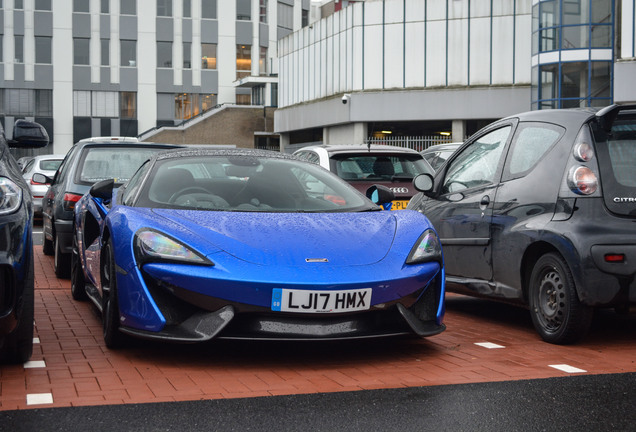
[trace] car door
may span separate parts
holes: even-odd
[[[433,224],[441,239],[444,251],[445,265],[448,281],[462,280],[464,284],[473,284],[472,290],[484,290],[484,282],[492,280],[492,257],[491,224],[496,191],[501,177],[501,168],[506,148],[514,126],[511,121],[497,126],[472,139],[457,153],[452,158],[435,180],[437,195],[425,203],[425,214]]]

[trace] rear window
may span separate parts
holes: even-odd
[[[51,160],[41,160],[39,166],[41,170],[50,171],[56,171],[61,164],[62,163],[62,159],[53,159]]]
[[[618,116],[612,127],[611,133],[607,134],[598,127],[594,127],[594,135],[601,175],[601,185],[606,205],[612,212],[623,215],[636,216],[636,112],[630,112]]]
[[[402,179],[409,180],[413,179],[416,175],[430,171],[427,164],[420,154],[382,154],[363,153],[359,154],[350,154],[336,155],[332,156],[330,161],[332,169],[339,177],[349,181],[370,181],[368,182]]]
[[[159,151],[164,150],[164,148],[133,146],[129,147],[119,146],[86,146],[77,171],[79,175],[77,179],[78,183],[87,184],[93,184],[99,181],[112,178],[119,184],[127,182],[140,166],[154,154]]]

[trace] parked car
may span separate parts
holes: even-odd
[[[32,156],[24,156],[17,159],[17,164],[21,171],[24,167],[28,162],[30,160],[34,157]]]
[[[431,166],[436,172],[439,169],[452,153],[460,147],[462,143],[460,142],[454,142],[452,143],[447,143],[439,144],[431,146],[420,152],[423,157]]]
[[[413,182],[423,193],[414,197],[408,207],[426,214],[438,231],[443,245],[449,290],[525,305],[529,308],[535,328],[545,341],[560,344],[575,342],[588,332],[594,308],[611,307],[626,311],[636,303],[636,105],[613,106],[602,109],[544,110],[514,115],[494,123],[474,135],[435,175],[434,184],[430,185],[430,175],[420,176]]]
[[[168,144],[140,143],[136,138],[116,137],[98,137],[78,141],[67,153],[54,178],[35,173],[33,181],[50,185],[42,203],[43,225],[43,252],[47,255],[54,255],[54,268],[57,276],[64,278],[70,275],[73,229],[73,209],[76,203],[90,188],[95,182],[113,177],[118,185],[126,182],[139,166],[153,154],[159,151],[179,147]]]
[[[386,212],[335,175],[315,165],[278,152],[237,150],[185,149],[159,153],[143,165],[128,183],[117,189],[111,179],[97,183],[75,206],[75,238],[70,292],[75,299],[90,298],[102,313],[106,346],[117,347],[126,335],[161,340],[196,342],[217,338],[293,340],[342,339],[413,334],[424,337],[444,331],[444,274],[442,253],[437,236],[425,217],[413,211]],[[393,200],[395,194],[381,186],[372,186],[368,192],[379,203]]]
[[[40,173],[52,178],[63,160],[65,155],[61,154],[54,154],[50,155],[44,155],[36,156],[29,160],[22,170],[23,177],[29,186],[30,192],[33,199],[33,210],[35,216],[42,216],[42,199],[47,191],[48,189],[48,185],[44,183],[39,183],[33,180],[33,174]]]
[[[397,198],[388,206],[392,210],[398,210],[405,209],[411,197],[417,193],[412,184],[412,180],[416,175],[427,172],[433,173],[433,170],[417,151],[411,149],[385,145],[318,145],[314,146],[307,146],[293,153],[300,158],[317,164],[341,177],[363,193],[373,184],[379,184],[390,188]]]
[[[24,363],[30,359],[33,345],[34,297],[34,270],[32,232],[33,228],[32,201],[28,187],[15,160],[9,150],[9,146],[22,148],[35,147],[45,147],[48,143],[48,135],[43,127],[36,123],[19,120],[15,122],[12,140],[6,140],[3,128],[0,124],[0,294],[0,361],[11,363]]]

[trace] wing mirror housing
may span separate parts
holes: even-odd
[[[49,185],[53,183],[53,179],[41,173],[34,173],[32,177],[32,180],[37,183]]]
[[[415,189],[425,194],[430,194],[433,190],[434,184],[434,180],[432,175],[427,173],[423,173],[415,177],[413,181],[413,185]]]
[[[386,204],[392,202],[395,198],[395,194],[388,187],[381,185],[373,185],[366,190],[366,196],[377,205],[381,205]]]
[[[47,146],[49,142],[49,137],[45,128],[38,123],[20,119],[15,122],[13,129],[13,139],[8,140],[9,147],[18,148],[39,148]]]
[[[104,200],[110,200],[112,197],[115,180],[113,179],[107,179],[98,182],[94,184],[91,188],[89,193],[92,197]]]

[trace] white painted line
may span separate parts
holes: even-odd
[[[39,344],[40,343],[40,339],[38,337],[34,337],[33,339],[33,343],[35,344]]]
[[[562,371],[568,373],[584,373],[588,371],[564,364],[559,364],[557,365],[550,365],[548,366]]]
[[[51,393],[41,393],[39,394],[27,394],[26,398],[27,400],[27,405],[51,404],[53,403],[53,397]]]
[[[41,360],[39,361],[29,361],[25,363],[23,365],[25,369],[32,368],[42,368],[46,367],[45,361]]]
[[[488,349],[496,349],[505,348],[505,346],[499,345],[494,343],[486,342],[479,342],[481,343],[476,343],[474,344]]]

